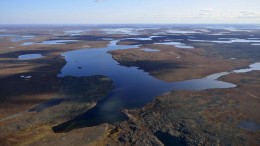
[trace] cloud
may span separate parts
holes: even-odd
[[[215,9],[209,8],[205,8],[207,9],[202,9],[199,11],[204,12],[210,12],[214,10]]]
[[[260,13],[259,12],[249,11],[244,11],[240,12],[242,14],[240,15],[247,16],[258,16]]]
[[[260,17],[260,12],[258,11],[252,11],[248,10],[250,11],[242,11],[238,14],[237,18],[239,19],[243,18],[241,19],[259,19]]]
[[[199,15],[205,17],[205,16],[209,16],[212,15],[212,14],[214,10],[210,8],[205,8],[207,9],[203,9],[199,10]]]

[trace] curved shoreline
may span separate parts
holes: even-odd
[[[117,45],[118,40],[113,41],[105,48],[97,50],[95,48],[91,49],[86,49],[73,51],[65,53],[64,56],[67,62],[61,71],[59,77],[72,76],[77,77],[86,76],[90,76],[95,74],[99,74],[107,76],[112,79],[115,85],[115,89],[102,101],[98,103],[95,107],[83,114],[73,119],[53,127],[53,132],[67,132],[75,128],[88,127],[95,126],[104,123],[108,123],[112,124],[117,122],[121,122],[127,119],[120,109],[129,109],[142,107],[153,100],[157,96],[169,91],[180,90],[202,90],[216,88],[234,88],[236,85],[218,80],[209,76],[204,78],[168,83],[159,80],[152,77],[147,73],[136,67],[127,67],[119,65],[109,53],[112,50],[134,48],[138,46],[125,45]],[[107,70],[100,67],[98,65],[103,63],[111,68]],[[102,60],[96,60],[96,58],[91,55],[102,57],[107,59]],[[76,69],[75,66],[81,66],[80,70]],[[137,76],[139,80],[134,80]],[[91,67],[91,71],[87,69]],[[117,73],[113,71],[117,69]],[[117,90],[122,88],[125,90]],[[109,105],[113,103],[113,106]]]

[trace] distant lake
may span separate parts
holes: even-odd
[[[72,42],[75,42],[79,40],[47,40],[49,41],[44,41],[36,44],[42,44],[51,45],[60,44],[64,44]]]
[[[52,45],[56,45],[65,44],[73,42],[77,42],[79,40],[46,40],[48,41],[38,42],[39,43],[31,42],[25,42],[21,45],[24,46],[37,44]]]
[[[221,40],[199,40],[191,39],[188,41],[197,42],[206,42],[217,43],[224,44],[239,43],[260,43],[260,40],[252,39],[246,39],[230,38],[218,38]]]
[[[176,47],[177,48],[189,49],[193,49],[194,47],[193,46],[189,46],[183,43],[179,42],[164,42],[160,43],[156,43],[154,44],[168,45],[172,45]]]
[[[36,59],[44,57],[45,56],[43,56],[40,54],[26,54],[18,56],[18,59],[23,60],[27,60]]]
[[[142,49],[140,49],[146,52],[160,52],[160,50],[156,49],[144,48]]]

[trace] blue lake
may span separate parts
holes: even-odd
[[[77,77],[97,75],[103,75],[108,77],[113,80],[114,88],[108,95],[93,108],[85,113],[71,120],[61,124],[52,129],[56,132],[62,132],[71,130],[75,128],[94,126],[104,123],[113,123],[122,121],[128,118],[120,111],[123,109],[129,109],[142,107],[153,100],[155,97],[167,92],[174,90],[202,90],[216,88],[231,88],[237,86],[233,84],[216,80],[219,77],[228,73],[215,74],[204,78],[169,83],[159,80],[151,76],[146,72],[136,67],[130,67],[122,66],[115,60],[112,57],[108,52],[115,50],[122,49],[139,48],[139,45],[117,45],[118,40],[113,40],[106,48],[95,48],[72,51],[62,54],[64,56],[67,63],[62,69],[58,77],[63,77],[70,76]]]
[[[48,41],[38,42],[40,43],[30,42],[25,42],[21,45],[24,46],[25,46],[37,44],[52,45],[56,45],[65,44],[73,42],[77,42],[79,40],[46,40]]]
[[[44,57],[45,56],[43,56],[40,54],[26,54],[18,56],[18,59],[23,60],[27,60],[36,59]]]
[[[160,43],[156,43],[154,44],[168,45],[172,45],[176,47],[176,48],[189,49],[193,49],[194,47],[193,46],[189,46],[183,43],[177,42],[164,42]]]
[[[142,49],[140,49],[146,52],[160,52],[160,50],[156,49],[144,48]]]
[[[36,44],[45,44],[49,45],[62,44],[70,43],[71,42],[75,42],[79,40],[47,40],[49,41],[44,41]]]

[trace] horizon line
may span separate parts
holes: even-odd
[[[0,25],[260,25],[260,23],[11,23],[1,24],[0,22]]]

